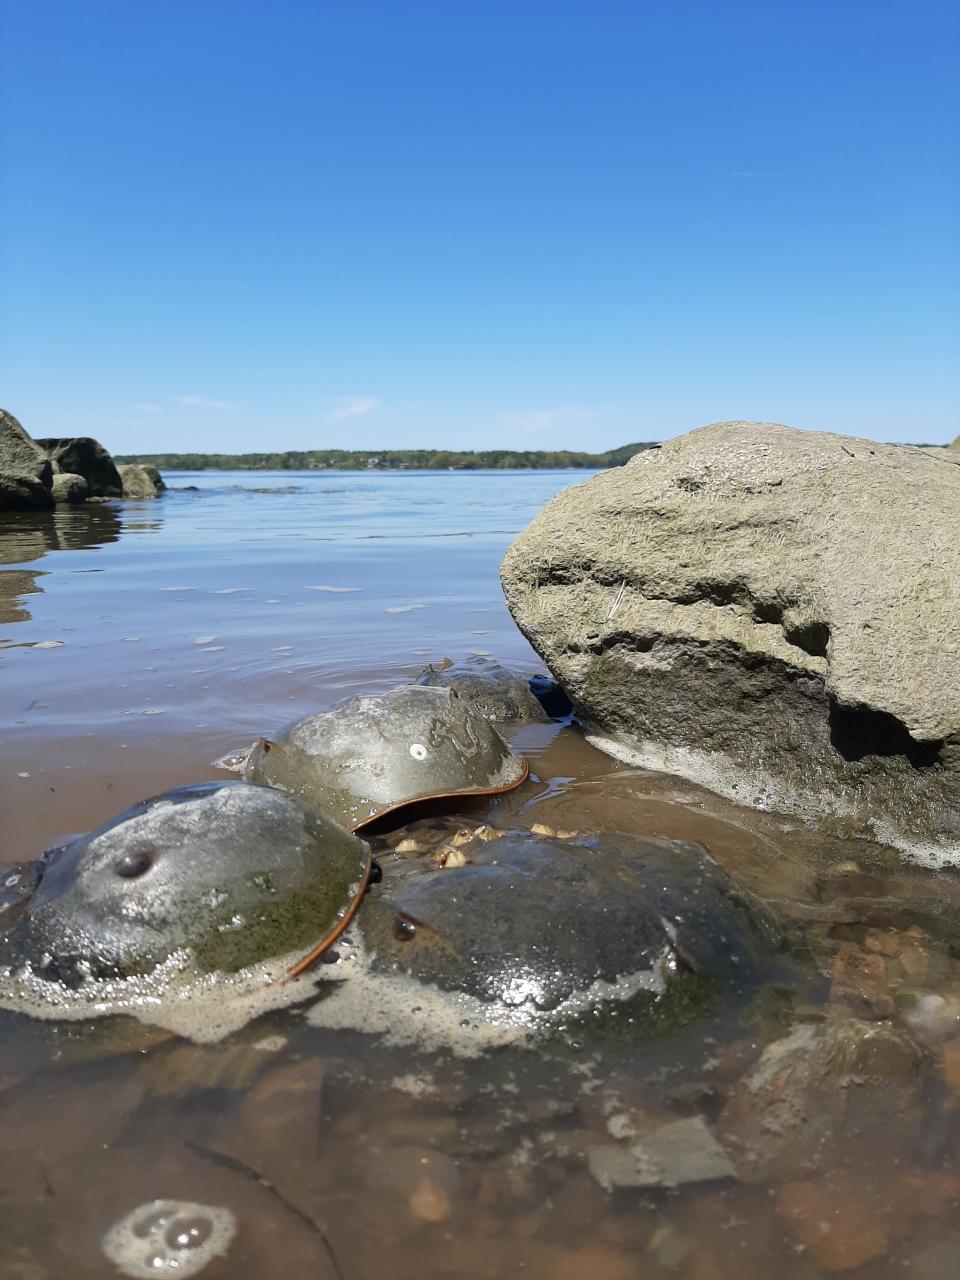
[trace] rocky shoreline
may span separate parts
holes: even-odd
[[[59,504],[71,504],[112,499],[146,499],[160,497],[166,487],[158,470],[153,467],[130,464],[116,464],[107,450],[95,439],[88,437],[32,439],[14,416],[0,409],[0,510],[48,510]]]

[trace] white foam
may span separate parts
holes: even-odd
[[[742,805],[759,810],[796,816],[810,822],[824,816],[857,819],[856,807],[842,796],[791,787],[781,779],[759,768],[749,769],[736,764],[722,753],[665,745],[646,740],[630,744],[595,733],[587,733],[586,741],[616,759],[636,767],[682,777]],[[870,819],[869,825],[878,841],[897,849],[909,862],[931,869],[960,866],[960,847],[923,839],[904,832],[888,820]]]
[[[915,837],[908,837],[888,821],[880,819],[872,819],[870,825],[878,840],[895,848],[911,862],[928,869],[938,870],[948,867],[955,868],[960,867],[960,848],[955,844],[947,846],[934,841],[921,840]]]
[[[301,956],[299,952],[244,968],[234,973],[198,974],[189,951],[178,951],[146,975],[110,980],[90,979],[74,991],[38,975],[28,964],[15,971],[8,968],[0,970],[0,1008],[46,1021],[83,1021],[117,1015],[128,1015],[150,1026],[158,1026],[198,1043],[217,1042],[263,1014],[310,997],[316,991],[316,974],[313,970],[289,982],[280,981]]]
[[[838,816],[853,816],[853,807],[840,796],[806,793],[786,786],[782,780],[759,768],[750,769],[735,763],[722,753],[667,745],[645,740],[630,744],[592,732],[586,735],[587,742],[615,758],[635,767],[682,777],[743,805],[763,811],[773,811],[805,817],[828,813]]]
[[[139,1206],[107,1231],[102,1241],[103,1252],[124,1274],[138,1280],[148,1280],[152,1277],[173,1276],[184,1279],[197,1275],[213,1258],[225,1255],[236,1232],[236,1220],[230,1209],[187,1201],[158,1199]]]
[[[599,1003],[629,1000],[643,990],[659,996],[665,988],[664,964],[666,949],[650,969],[623,976],[611,983],[599,979],[583,990],[573,993],[552,1010],[539,1010],[531,999],[519,1003],[485,1002],[463,992],[449,992],[406,975],[375,972],[360,937],[354,931],[348,942],[339,944],[341,959],[335,966],[325,966],[322,977],[336,984],[329,994],[308,1009],[305,1017],[312,1026],[330,1029],[351,1030],[382,1036],[384,1045],[414,1045],[426,1051],[447,1050],[460,1057],[475,1057],[492,1048],[529,1045],[562,1022],[593,1010]]]

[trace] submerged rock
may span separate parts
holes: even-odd
[[[960,621],[960,471],[919,450],[768,424],[729,422],[696,430],[558,495],[508,549],[502,568],[503,588],[513,616],[593,731],[596,744],[643,765],[686,775],[736,799],[765,808],[838,819],[844,829],[869,830],[921,861],[960,861]]]
[[[473,713],[494,722],[548,721],[550,717],[532,691],[530,681],[514,674],[492,658],[476,655],[454,662],[446,658],[442,664],[428,666],[418,679],[418,686],[450,688],[465,702]]]
[[[788,1035],[769,1044],[754,1067],[739,1082],[721,1117],[720,1131],[743,1180],[754,1182],[778,1181],[807,1176],[835,1158],[838,1144],[879,1132],[889,1135],[892,1125],[902,1124],[906,1139],[917,1123],[910,1104],[917,1104],[926,1055],[905,1032],[883,1023],[872,1025],[858,1020],[837,1018],[819,1025],[799,1024]]]
[[[386,694],[350,698],[332,709],[290,725],[274,738],[258,740],[243,767],[243,778],[291,792],[351,830],[358,828],[392,810],[418,800],[457,795],[490,795],[519,786],[528,775],[526,762],[513,753],[491,724],[472,713],[450,690],[402,686]]]
[[[613,1143],[592,1148],[588,1154],[589,1171],[606,1190],[623,1187],[672,1187],[735,1177],[736,1171],[731,1161],[702,1116],[694,1116],[660,1125],[635,1144]]]

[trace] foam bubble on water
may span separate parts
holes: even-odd
[[[212,1259],[225,1255],[236,1233],[236,1219],[230,1209],[187,1201],[158,1199],[139,1206],[109,1229],[101,1240],[104,1254],[124,1274],[138,1280],[160,1276],[193,1277],[205,1268]]]
[[[204,635],[196,638],[193,642],[196,645],[208,645],[213,643],[218,638],[214,635]]]
[[[51,649],[63,647],[64,642],[57,640],[48,640],[44,641],[34,642],[30,647],[37,649]]]
[[[942,995],[935,993],[924,993],[918,995],[912,1004],[905,1009],[904,1020],[914,1033],[927,1044],[936,1045],[954,1037],[960,1030],[960,997],[954,994]]]
[[[932,870],[960,867],[960,846],[955,844],[947,845],[934,841],[917,839],[899,830],[889,821],[872,818],[870,824],[878,840],[895,848],[909,861],[919,866]]]
[[[438,1087],[434,1076],[429,1073],[418,1074],[408,1073],[403,1075],[395,1076],[390,1082],[390,1086],[397,1091],[418,1098],[430,1097],[438,1093]]]
[[[351,593],[358,592],[362,589],[358,587],[343,587],[324,585],[315,585],[313,586],[307,586],[306,589],[318,592],[339,593]]]

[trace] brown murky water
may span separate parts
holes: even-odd
[[[680,1280],[807,1279],[832,1274],[950,1280],[960,1271],[960,927],[960,883],[955,873],[912,870],[879,845],[840,843],[777,816],[744,811],[686,782],[625,767],[589,747],[573,726],[522,727],[511,736],[531,762],[531,781],[512,795],[450,811],[408,813],[408,826],[375,834],[378,857],[431,859],[453,833],[483,824],[581,832],[622,831],[702,841],[735,879],[773,905],[787,939],[764,987],[745,1004],[720,1007],[678,1030],[637,1041],[621,1029],[464,1058],[309,1025],[300,1008],[272,1014],[217,1045],[195,1045],[126,1020],[60,1025],[0,1014],[0,1276],[29,1280],[117,1275],[100,1247],[105,1230],[140,1204],[167,1197],[230,1208],[237,1236],[204,1277],[501,1277]],[[221,775],[210,762],[261,732],[360,689],[384,689],[416,674],[425,661],[482,650],[529,671],[537,664],[501,604],[495,570],[507,540],[569,476],[209,476],[172,481],[207,486],[162,501],[5,522],[0,529],[0,783],[4,864],[39,854],[44,846],[167,786]],[[647,1186],[610,1186],[618,1154],[637,1145]],[[253,494],[237,485],[298,491]],[[397,855],[401,837],[418,847]]]

